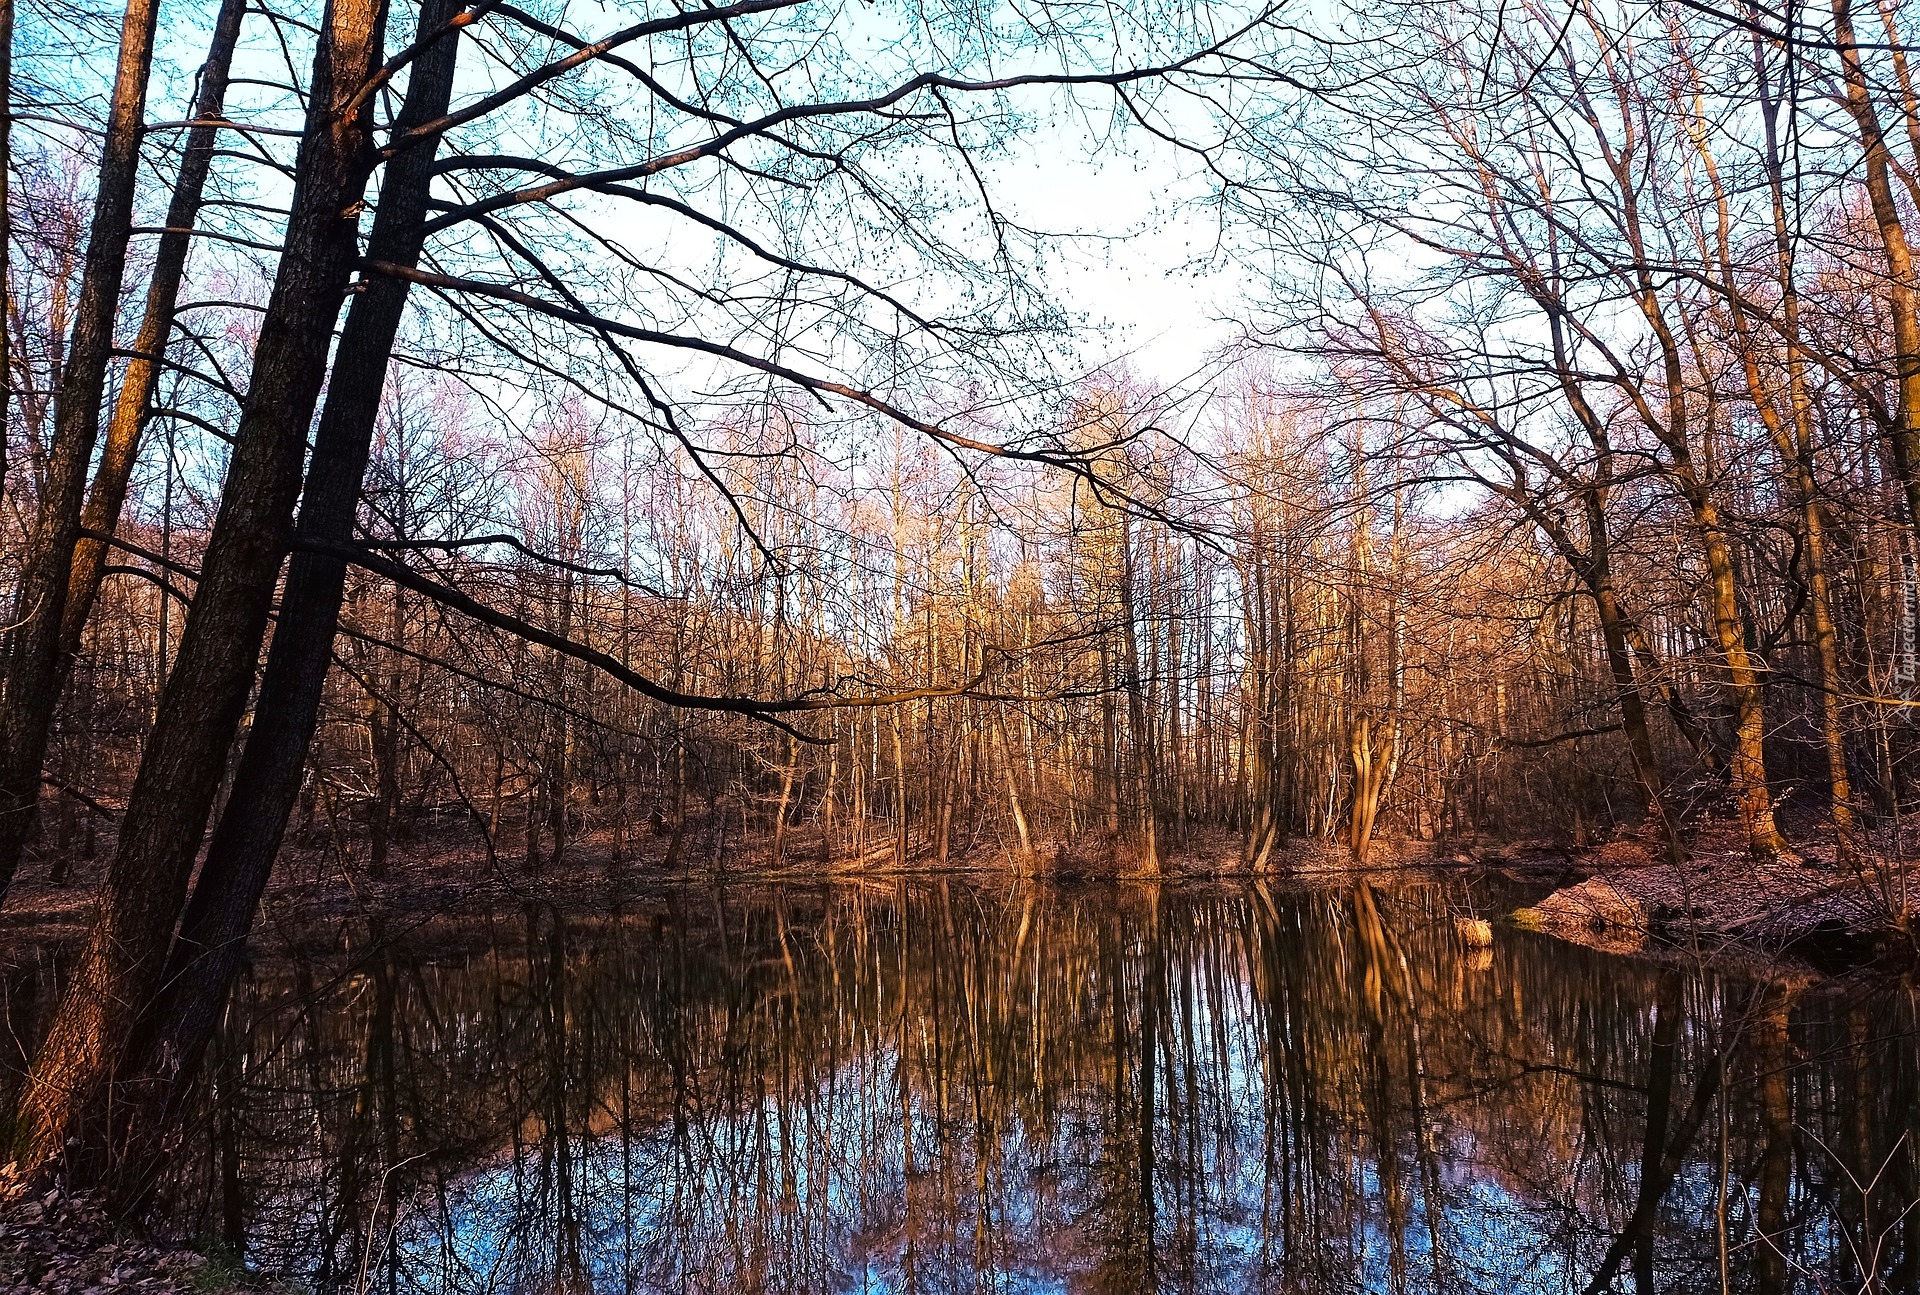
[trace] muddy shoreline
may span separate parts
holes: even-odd
[[[738,851],[720,868],[702,860],[667,869],[665,840],[642,838],[618,858],[606,840],[590,838],[573,845],[563,862],[530,869],[462,838],[416,840],[378,878],[325,851],[288,849],[262,904],[261,935],[302,944],[322,929],[359,919],[388,931],[431,924],[455,914],[549,906],[571,913],[647,912],[666,894],[691,888],[731,891],[762,886],[847,884],[880,887],[940,879],[1069,885],[1084,882],[1269,884],[1337,889],[1365,877],[1378,887],[1413,881],[1474,884],[1484,880],[1531,897],[1513,905],[1476,901],[1474,916],[1534,929],[1589,947],[1625,954],[1680,948],[1696,958],[1741,955],[1791,958],[1821,969],[1843,969],[1884,961],[1906,964],[1915,957],[1915,934],[1896,917],[1920,898],[1920,865],[1871,860],[1844,866],[1818,845],[1791,859],[1759,864],[1740,850],[1729,832],[1705,832],[1691,845],[1687,862],[1676,869],[1650,843],[1629,838],[1583,849],[1548,842],[1450,843],[1382,841],[1366,868],[1355,868],[1341,847],[1322,840],[1295,841],[1275,852],[1271,866],[1257,871],[1245,867],[1238,838],[1226,832],[1198,834],[1150,874],[1123,848],[1103,840],[1044,846],[1023,859],[997,847],[894,865],[890,851],[827,858],[804,837],[792,841],[785,860],[776,860],[764,845]],[[56,886],[42,876],[23,875],[0,910],[0,942],[18,949],[70,946],[86,932],[96,876],[82,868]]]

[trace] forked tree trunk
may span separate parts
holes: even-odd
[[[53,438],[37,513],[19,557],[20,568],[4,646],[4,704],[0,706],[0,897],[8,888],[35,817],[47,743],[66,673],[61,657],[64,610],[87,480],[97,438],[130,233],[159,0],[129,0],[124,19],[79,299],[56,400]]]
[[[165,993],[143,1038],[129,1101],[138,1104],[140,1154],[128,1157],[133,1177],[142,1176],[171,1135],[244,954],[246,941],[301,784],[307,749],[315,730],[345,583],[345,566],[337,559],[297,551],[291,562],[280,615],[254,716],[228,798],[169,958]],[[296,534],[341,541],[351,533],[389,359],[408,294],[407,281],[382,276],[355,296],[340,342],[301,506]],[[368,248],[371,257],[410,267],[419,257],[436,143],[424,142],[389,161]],[[395,134],[443,115],[449,103],[458,39],[449,33],[416,61]],[[460,0],[427,0],[420,13],[421,36],[442,30],[460,9]]]
[[[1729,234],[1730,204],[1710,143],[1705,121],[1696,119],[1693,136],[1717,210],[1714,258],[1726,289],[1726,306],[1748,394],[1763,427],[1779,453],[1801,515],[1810,620],[1821,673],[1822,730],[1827,756],[1831,815],[1841,856],[1852,853],[1854,833],[1850,784],[1840,712],[1838,655],[1827,570],[1826,535],[1813,468],[1814,447],[1811,403],[1805,381],[1792,241],[1785,210],[1783,178],[1775,133],[1774,106],[1765,89],[1764,69],[1761,65],[1761,102],[1775,248],[1774,274],[1780,287],[1787,374],[1786,413],[1783,417],[1780,394],[1762,372],[1758,346],[1738,284]]]
[[[191,611],[122,820],[119,846],[104,879],[92,928],[30,1077],[20,1123],[24,1162],[42,1174],[59,1161],[77,1184],[98,1180],[114,1158],[112,1078],[126,1057],[138,1017],[157,995],[191,869],[253,681],[300,483],[307,431],[323,380],[336,317],[357,252],[359,199],[370,169],[372,97],[358,94],[380,63],[385,7],[381,0],[330,0],[322,20],[286,235],[225,482]]]
[[[1808,555],[1810,610],[1823,687],[1822,725],[1829,767],[1830,813],[1842,857],[1854,854],[1857,844],[1840,693],[1843,683],[1830,580],[1825,528],[1815,474],[1814,412],[1806,374],[1793,245],[1786,209],[1786,188],[1776,135],[1777,102],[1763,102],[1767,169],[1774,229],[1776,274],[1781,287],[1789,399],[1793,432],[1791,466],[1801,504]],[[1904,61],[1901,57],[1902,78],[1905,83]]]
[[[1778,827],[1764,760],[1765,699],[1760,666],[1749,649],[1740,612],[1732,551],[1708,474],[1701,473],[1689,442],[1690,411],[1688,378],[1681,349],[1669,325],[1645,251],[1631,167],[1615,156],[1608,161],[1623,197],[1621,216],[1638,261],[1633,270],[1635,301],[1658,347],[1663,375],[1661,394],[1666,412],[1658,413],[1650,403],[1642,403],[1641,419],[1667,451],[1666,473],[1687,507],[1708,568],[1708,607],[1736,717],[1734,749],[1727,765],[1750,851],[1757,858],[1774,858],[1789,851]]]
[[[1730,763],[1733,786],[1751,853],[1767,859],[1788,852],[1788,845],[1778,829],[1763,754],[1765,729],[1764,698],[1760,677],[1748,648],[1739,610],[1732,555],[1716,507],[1703,489],[1688,482],[1688,502],[1692,505],[1708,565],[1710,609],[1735,708],[1735,744]]]
[[[1400,747],[1400,730],[1397,718],[1387,720],[1383,733],[1375,734],[1371,717],[1362,714],[1356,721],[1349,736],[1354,773],[1354,786],[1348,826],[1348,844],[1351,857],[1356,864],[1365,864],[1370,854],[1378,814],[1386,787],[1390,784],[1398,762]]]

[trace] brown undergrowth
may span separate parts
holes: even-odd
[[[668,865],[669,836],[664,832],[633,835],[617,850],[611,833],[601,831],[569,843],[558,861],[548,857],[533,865],[503,848],[491,852],[471,832],[425,831],[392,851],[385,873],[375,877],[353,851],[294,844],[284,851],[263,901],[263,922],[359,914],[395,917],[446,910],[482,901],[511,905],[533,901],[571,911],[604,910],[610,897],[677,884],[705,885],[764,882],[875,881],[933,875],[1018,877],[1039,881],[1230,879],[1249,875],[1238,834],[1207,828],[1166,849],[1156,871],[1126,842],[1094,834],[1069,843],[1044,841],[1025,854],[997,840],[966,843],[940,859],[927,842],[914,839],[903,861],[892,839],[869,837],[864,850],[826,849],[817,831],[791,831],[777,856],[770,837],[712,849],[697,840]],[[59,944],[80,938],[90,917],[98,866],[79,863],[55,884],[46,868],[25,870],[0,908],[0,942]],[[1263,875],[1338,882],[1356,874],[1343,845],[1323,839],[1297,839],[1275,850]],[[1375,848],[1367,871],[1473,866],[1478,855],[1438,850],[1425,843],[1382,841]]]
[[[0,1295],[101,1295],[105,1292],[137,1292],[141,1295],[211,1295],[257,1289],[239,1265],[190,1249],[120,1231],[95,1201],[52,1191],[29,1196],[12,1166],[0,1166]]]

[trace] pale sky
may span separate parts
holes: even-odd
[[[1205,190],[1150,141],[1137,136],[1126,142],[1138,156],[1088,159],[1083,141],[1065,131],[1034,136],[1024,158],[997,166],[994,182],[1027,223],[1043,228],[1101,235],[1070,245],[1048,276],[1070,310],[1085,315],[1090,329],[1083,340],[1086,357],[1099,363],[1131,352],[1130,366],[1146,378],[1176,382],[1200,367],[1211,353],[1237,335],[1232,319],[1244,316],[1245,278],[1216,263],[1217,222],[1192,201]]]

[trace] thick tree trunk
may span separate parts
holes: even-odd
[[[84,493],[98,433],[120,293],[124,278],[159,0],[130,0],[125,13],[79,300],[56,399],[53,441],[38,510],[20,557],[20,571],[4,649],[4,705],[0,705],[0,896],[7,890],[35,816],[48,737],[66,673],[62,663],[62,629],[69,577],[80,525]]]
[[[1369,858],[1376,822],[1384,791],[1391,781],[1399,760],[1401,737],[1398,717],[1389,718],[1383,723],[1384,732],[1375,735],[1371,718],[1363,713],[1356,721],[1350,735],[1350,749],[1354,771],[1354,785],[1348,825],[1348,844],[1351,857],[1356,864],[1365,864]]]
[[[119,847],[104,880],[94,924],[32,1073],[20,1124],[26,1164],[42,1172],[59,1160],[76,1183],[96,1180],[113,1159],[109,1090],[140,1016],[156,995],[193,863],[252,684],[299,488],[308,427],[325,373],[334,322],[356,255],[359,201],[371,164],[371,98],[358,93],[380,63],[385,7],[381,0],[330,0],[321,26],[287,232],[224,487],[182,640],[122,821]]]
[[[1814,413],[1806,379],[1792,237],[1786,211],[1785,179],[1776,136],[1777,103],[1768,94],[1764,62],[1757,65],[1774,238],[1774,272],[1781,292],[1782,338],[1786,346],[1786,416],[1782,414],[1779,393],[1762,372],[1760,350],[1738,288],[1730,236],[1730,204],[1702,128],[1697,134],[1697,146],[1713,189],[1718,214],[1716,251],[1721,275],[1727,288],[1727,306],[1749,397],[1793,484],[1801,518],[1809,614],[1820,671],[1822,731],[1828,766],[1830,809],[1838,850],[1844,858],[1854,851],[1855,828],[1841,708],[1839,655],[1828,574],[1827,540],[1814,467]]]
[[[1709,606],[1735,709],[1735,745],[1730,764],[1733,785],[1750,849],[1758,857],[1775,857],[1789,849],[1777,826],[1763,755],[1765,728],[1763,689],[1747,645],[1738,605],[1735,570],[1718,511],[1701,486],[1688,480],[1685,485],[1707,560],[1709,576]]]
[[[131,1100],[140,1106],[139,1154],[129,1157],[128,1169],[141,1176],[170,1136],[244,956],[246,940],[301,785],[306,753],[316,727],[345,581],[345,565],[337,559],[302,551],[292,559],[258,701],[227,804],[214,833],[168,964],[165,993],[143,1038]],[[409,290],[405,280],[384,277],[371,281],[354,298],[336,355],[333,381],[319,423],[297,528],[300,535],[345,541],[351,534],[389,359]],[[370,257],[406,266],[418,262],[435,146],[424,142],[389,162],[369,243]],[[396,134],[443,115],[449,103],[458,39],[450,33],[415,62]],[[420,12],[421,36],[445,29],[461,0],[428,0]]]

